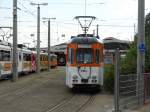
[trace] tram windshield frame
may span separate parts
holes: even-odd
[[[92,48],[79,48],[78,47],[76,56],[77,60],[77,63],[80,64],[92,64],[94,61],[93,62],[94,52]]]

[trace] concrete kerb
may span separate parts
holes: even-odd
[[[140,111],[128,110],[122,110],[119,112],[138,112]],[[115,112],[114,109],[110,109],[105,112]]]

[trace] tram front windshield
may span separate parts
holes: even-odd
[[[81,48],[77,49],[77,63],[82,64],[91,64],[93,61],[93,50],[90,48]]]

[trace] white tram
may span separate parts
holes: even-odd
[[[10,45],[6,42],[4,42],[0,40],[0,79],[3,75],[8,74],[12,73],[11,72],[11,65],[12,67],[11,62],[11,53],[12,49]]]
[[[70,88],[72,88],[78,86],[91,86],[98,87],[98,88],[103,85],[103,51],[104,47],[103,45],[98,38],[95,37],[90,35],[82,36],[80,34],[79,38],[78,36],[73,37],[67,45],[66,68],[66,85]]]
[[[34,51],[29,50],[27,47],[21,44],[18,44],[18,73],[24,73],[35,72],[37,67],[36,66],[36,52]],[[12,73],[12,57],[13,59],[12,54],[13,49],[12,51],[12,45],[10,43],[0,40],[0,79],[6,78],[7,77],[11,75]],[[40,67],[41,69],[39,70],[44,70],[48,69],[48,54],[46,53],[42,53],[41,51],[40,56]],[[57,67],[57,56],[53,54],[50,55],[51,59],[49,63],[50,63],[53,68]]]

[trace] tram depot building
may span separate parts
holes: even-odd
[[[114,57],[114,53],[117,48],[119,48],[120,52],[122,57],[124,57],[131,42],[131,41],[120,40],[113,37],[109,37],[104,39],[103,38],[104,50],[105,57],[104,60],[105,64],[112,64],[113,62]],[[58,60],[58,65],[61,66],[65,66],[66,62],[66,48],[67,44],[66,43],[62,43],[58,45],[56,45],[51,47],[51,52],[56,54],[58,59],[57,62]],[[41,48],[41,50],[43,50],[47,51],[47,48]]]

